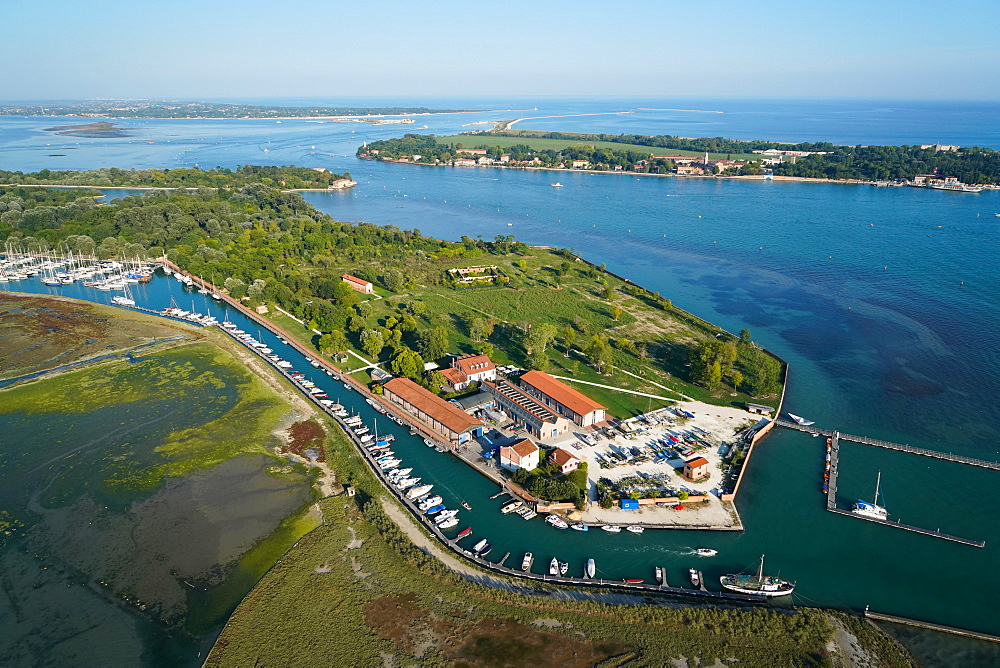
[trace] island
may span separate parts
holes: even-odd
[[[74,270],[106,263],[133,268],[139,282],[156,266],[225,303],[254,327],[275,333],[317,370],[330,373],[444,453],[503,481],[505,490],[551,517],[610,527],[608,517],[573,519],[572,512],[620,512],[641,533],[643,512],[697,517],[705,500],[683,488],[703,480],[734,494],[747,455],[780,405],[786,365],[754,342],[749,331],[731,334],[673,305],[670,300],[565,249],[532,247],[510,236],[444,241],[392,226],[342,223],[318,211],[273,178],[293,171],[277,167],[214,172],[184,171],[185,179],[213,186],[154,189],[99,205],[88,190],[0,187],[5,288],[13,290],[47,262]],[[310,420],[300,420],[272,453],[303,458],[313,449],[336,476],[309,517],[281,534],[297,540],[303,527],[313,528],[285,555],[266,544],[253,572],[275,565],[234,614],[208,660],[208,665],[243,665],[252,660],[344,663],[390,655],[409,661],[534,656],[541,662],[621,663],[632,658],[659,666],[679,656],[753,661],[760,641],[788,662],[863,650],[892,663],[906,657],[897,645],[856,616],[828,611],[717,608],[724,594],[644,583],[645,577],[603,584],[620,593],[587,592],[585,578],[548,584],[484,570],[482,559],[428,534],[427,521],[388,479],[386,460],[371,454],[382,446],[330,399],[319,399],[302,374],[290,375],[250,332],[234,335],[233,326],[199,331],[243,348],[237,355],[257,378],[270,378],[309,402]],[[198,373],[205,364],[189,357],[157,376],[155,386],[173,391],[170,373],[182,374],[234,401],[246,394],[236,383]],[[618,605],[636,594],[701,596],[707,600],[679,607]],[[714,416],[737,416],[713,428],[699,419],[697,406],[711,407]],[[96,389],[77,398],[100,397],[111,408],[121,397]],[[59,173],[77,185],[101,185],[83,174]],[[38,384],[29,396],[36,401],[59,391]],[[200,442],[193,431],[175,445],[180,452]],[[646,435],[655,433],[662,447],[646,447]],[[481,466],[490,455],[501,467]],[[269,475],[290,475],[280,466]],[[140,468],[136,481],[151,479]],[[162,313],[177,319],[177,307]]]
[[[987,148],[934,144],[914,146],[844,146],[827,143],[786,143],[709,138],[545,132],[500,129],[443,137],[408,133],[399,138],[369,142],[356,150],[358,158],[424,165],[466,167],[533,168],[671,176],[815,180],[930,187],[976,192],[1000,184],[1000,152]]]

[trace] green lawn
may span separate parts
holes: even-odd
[[[624,151],[632,151],[656,155],[669,155],[704,156],[704,152],[603,141],[596,141],[583,138],[577,139],[555,139],[543,138],[527,135],[516,137],[507,137],[488,135],[454,135],[450,136],[437,137],[438,141],[445,144],[454,143],[461,143],[468,148],[482,146],[508,148],[515,145],[526,145],[535,150],[560,150],[570,146],[585,144],[593,147]],[[710,159],[760,159],[758,155],[748,154],[709,153]]]

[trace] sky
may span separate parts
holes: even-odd
[[[737,1],[607,0],[474,2],[377,0],[373,2],[222,0],[173,0],[155,3],[117,0],[0,0],[4,36],[0,43],[0,99],[11,101],[106,98],[203,99],[274,98],[499,98],[523,96],[576,96],[818,98],[1000,99],[1000,2],[970,0],[952,8],[938,0]]]

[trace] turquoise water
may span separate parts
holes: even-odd
[[[1000,193],[986,192],[974,195],[832,184],[743,182],[422,167],[361,162],[350,156],[360,140],[399,135],[401,129],[282,123],[145,122],[150,136],[178,127],[205,137],[183,144],[144,146],[145,138],[81,145],[71,162],[78,167],[294,162],[351,171],[360,185],[348,193],[306,193],[308,201],[339,219],[398,225],[442,238],[512,234],[528,242],[566,247],[672,299],[676,304],[734,332],[749,326],[756,339],[791,363],[787,407],[825,427],[989,459],[1000,459],[1000,413],[995,400],[1000,383],[997,245]],[[571,575],[592,555],[603,577],[652,577],[654,565],[666,565],[671,583],[681,583],[695,546],[717,547],[719,557],[697,562],[709,579],[753,564],[763,551],[770,569],[798,582],[797,603],[864,608],[999,634],[992,575],[999,568],[998,473],[845,444],[841,461],[841,505],[873,493],[875,472],[883,471],[883,493],[893,519],[988,542],[979,550],[826,513],[821,493],[822,442],[784,431],[767,438],[751,463],[738,504],[748,531],[737,535],[706,535],[690,532],[646,532],[643,536],[563,533],[496,512],[492,485],[461,464],[396,431],[398,451],[452,503],[466,498],[475,508],[462,517],[495,546],[492,557],[533,551],[539,564],[555,555],[571,563]],[[918,141],[956,141],[994,146],[996,124],[938,123],[927,106],[900,124]],[[0,146],[4,167],[57,166],[39,157],[36,130]],[[778,127],[756,117],[743,129],[769,137],[835,120],[835,108],[802,107],[799,125]],[[173,294],[185,309],[190,299],[174,281],[160,280],[140,289],[139,303],[162,308]],[[623,117],[594,117],[587,121],[553,120],[548,128],[620,131]],[[429,117],[430,130],[440,134],[457,130],[471,118]],[[374,417],[359,398],[330,383],[331,395]],[[850,131],[872,143],[890,138],[855,122]],[[602,106],[583,102],[562,105],[566,113]],[[45,119],[1,119],[0,125],[47,123]],[[987,105],[965,111],[973,119],[997,111]],[[668,120],[654,121],[648,132],[672,132]],[[558,178],[566,188],[547,186]]]

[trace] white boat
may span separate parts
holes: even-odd
[[[527,572],[530,568],[533,562],[533,556],[531,552],[526,552],[522,560],[521,571]]]
[[[696,554],[701,557],[711,557],[717,555],[717,550],[709,548],[697,548],[695,551]]]
[[[515,511],[524,504],[519,500],[514,500],[501,508],[501,511],[504,515]]]
[[[596,572],[596,566],[594,558],[589,558],[586,563],[585,572],[587,578],[594,579]]]
[[[559,562],[559,575],[564,576],[567,574],[569,566],[568,562]]]
[[[762,555],[758,571],[756,575],[736,574],[723,575],[720,579],[722,586],[727,589],[749,595],[764,597],[776,597],[790,595],[795,587],[795,582],[788,582],[776,577],[763,575],[763,569],[764,555]]]
[[[479,541],[473,546],[472,550],[474,553],[478,553],[488,545],[488,541],[484,538]]]
[[[689,577],[692,585],[696,587],[700,587],[701,583],[700,574],[698,570],[694,568],[689,568]]]
[[[610,533],[618,533],[621,531],[621,527],[617,525],[601,525],[601,529]]]
[[[626,527],[626,530],[632,533],[637,534],[643,534],[644,528],[640,526],[631,525]]]
[[[459,510],[453,509],[445,510],[439,513],[435,519],[435,523],[439,524],[439,525],[448,519],[454,518],[457,514]]]
[[[429,484],[425,485],[422,485],[418,487],[412,488],[406,495],[408,499],[415,499],[428,493],[433,488],[433,484]]]
[[[550,186],[553,187],[559,188],[564,187],[563,184],[562,184],[558,182],[554,182],[556,183],[551,183]]]
[[[557,558],[553,558],[550,563],[549,571],[549,575],[556,576],[559,574],[559,562]]]
[[[570,524],[570,528],[577,531],[589,531],[589,526],[581,522],[578,522],[571,525]]]
[[[421,512],[425,512],[429,509],[441,503],[443,499],[440,495],[436,495],[421,502],[418,507]]]
[[[448,529],[455,527],[458,523],[458,519],[456,517],[452,517],[437,525],[441,530]]]
[[[879,520],[887,520],[887,510],[883,507],[877,505],[880,485],[880,472],[878,472],[874,501],[870,503],[859,499],[852,507],[851,512],[857,515]]]
[[[558,516],[551,514],[547,516],[545,521],[552,526],[558,529],[568,529],[568,524]]]
[[[790,418],[798,424],[804,426],[809,426],[814,424],[814,421],[810,421],[804,418],[791,413],[786,413]]]

